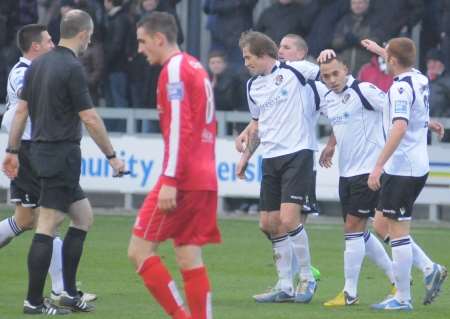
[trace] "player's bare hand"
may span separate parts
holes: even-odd
[[[238,164],[236,169],[236,173],[237,177],[241,179],[245,179],[245,173],[248,163],[248,161],[244,159],[241,158],[241,159]]]
[[[121,177],[125,174],[130,173],[125,170],[125,163],[121,160],[117,158],[113,158],[109,160],[110,167],[111,166],[113,169],[113,177]]]
[[[337,56],[334,50],[330,49],[326,49],[320,52],[318,59],[317,57],[317,61],[320,65],[320,63],[323,63]]]
[[[4,158],[2,167],[3,171],[8,178],[13,179],[18,176],[19,166],[18,155],[16,154],[6,153]]]
[[[169,212],[175,209],[177,205],[176,200],[177,192],[177,188],[172,186],[166,185],[162,185],[158,196],[158,208],[163,211],[165,212]]]
[[[439,139],[442,140],[442,137],[443,139],[445,133],[445,129],[443,124],[437,121],[433,120],[431,120],[428,126],[430,130],[431,130],[438,135]]]
[[[332,159],[335,151],[335,147],[327,145],[322,151],[319,160],[319,164],[321,167],[330,168],[332,165]]]
[[[247,132],[248,131],[244,130],[235,138],[235,147],[238,152],[242,153],[244,152],[246,147],[248,144],[249,137]]]
[[[383,48],[379,46],[376,42],[369,39],[365,39],[361,41],[361,45],[369,51],[375,54],[379,55]]]
[[[368,186],[371,190],[376,191],[380,189],[381,187],[381,181],[380,181],[382,173],[382,168],[377,167],[376,166],[370,175],[369,174],[368,182]]]

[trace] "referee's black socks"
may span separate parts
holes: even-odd
[[[84,241],[86,237],[87,232],[76,228],[70,227],[67,232],[63,242],[62,255],[63,270],[64,286],[65,291],[71,296],[75,296],[78,294],[76,284],[76,275],[79,262],[82,254]]]
[[[28,259],[29,285],[27,299],[30,304],[34,306],[37,306],[43,303],[43,291],[52,256],[53,244],[53,237],[43,234],[36,233],[33,238],[29,252]]]

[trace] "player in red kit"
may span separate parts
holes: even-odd
[[[198,61],[193,57],[180,51],[176,43],[177,29],[174,17],[166,13],[156,12],[138,22],[137,37],[139,44],[139,52],[145,55],[150,64],[159,64],[163,66],[158,82],[157,101],[164,144],[164,154],[163,171],[157,183],[146,198],[138,214],[130,242],[128,254],[148,290],[164,309],[173,318],[206,319],[212,318],[211,291],[206,269],[202,261],[201,246],[210,243],[218,243],[221,239],[216,220],[217,200],[217,180],[215,168],[215,148],[216,126],[212,88],[206,72]],[[159,243],[171,238],[174,243],[177,262],[181,270],[189,312],[185,307],[173,279],[157,254]]]

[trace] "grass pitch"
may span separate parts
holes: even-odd
[[[298,318],[312,319],[319,318],[334,319],[407,318],[450,319],[450,281],[444,284],[441,296],[431,305],[424,307],[421,303],[424,292],[421,273],[414,269],[413,299],[414,311],[410,313],[379,313],[369,309],[369,305],[384,298],[389,290],[388,279],[370,261],[366,260],[360,278],[359,292],[362,302],[358,305],[346,308],[329,309],[322,306],[323,302],[335,296],[343,288],[343,233],[341,225],[309,225],[307,228],[310,240],[313,264],[320,269],[322,276],[316,295],[311,304],[306,305],[294,304],[255,304],[251,296],[264,290],[275,283],[275,275],[269,242],[260,234],[256,221],[238,220],[222,220],[220,224],[223,237],[223,244],[205,248],[204,255],[212,282],[214,319],[275,319]],[[89,314],[75,314],[71,316],[91,318],[126,319],[151,319],[168,318],[149,295],[127,259],[126,250],[134,218],[122,216],[98,216],[86,242],[85,253],[81,262],[78,279],[81,283],[81,289],[99,294],[96,312]],[[26,258],[32,234],[29,232],[15,239],[11,244],[0,250],[0,319],[31,318],[21,314],[27,286]],[[434,260],[445,265],[450,266],[449,244],[450,240],[450,230],[445,228],[416,228],[413,234],[415,239]],[[160,252],[181,288],[180,274],[175,267],[171,244],[162,245]],[[7,214],[1,213],[0,217],[5,218]],[[46,293],[51,288],[47,284]]]

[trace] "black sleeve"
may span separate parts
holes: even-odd
[[[93,103],[89,93],[87,82],[87,77],[81,64],[77,64],[72,68],[69,80],[69,95],[71,99],[73,109],[78,113],[79,112],[93,107]]]

